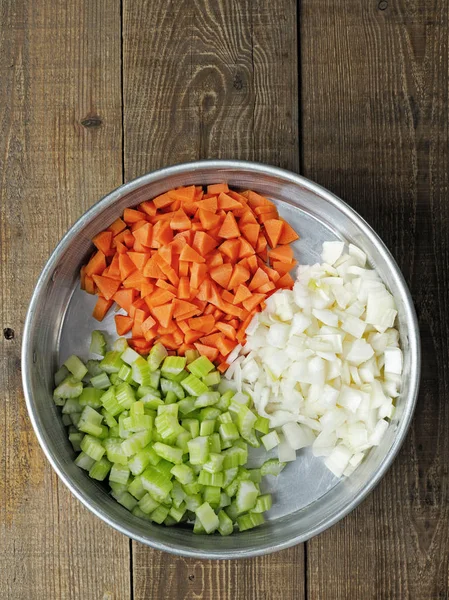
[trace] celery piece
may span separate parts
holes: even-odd
[[[200,485],[197,481],[190,484],[186,484],[182,486],[188,497],[189,496],[200,494],[202,491],[204,486]]]
[[[210,452],[209,456],[209,460],[202,466],[204,470],[210,473],[217,473],[223,470],[224,455]]]
[[[73,376],[69,376],[60,383],[55,389],[52,396],[56,399],[61,398],[76,398],[80,396],[83,390],[83,386],[82,382],[77,379]]]
[[[173,463],[165,459],[161,458],[161,460],[154,466],[155,470],[162,474],[165,477],[171,480],[172,478],[171,470],[173,466]]]
[[[122,383],[116,387],[115,391],[115,395],[118,403],[121,407],[125,409],[129,409],[135,401],[135,396],[133,388],[127,383]]]
[[[124,407],[120,405],[116,398],[115,389],[112,387],[101,396],[101,401],[105,410],[106,410],[114,417],[118,415],[124,411]]]
[[[147,361],[143,357],[139,356],[131,365],[132,371],[132,377],[135,382],[143,386],[149,386],[151,383],[151,373],[150,368]]]
[[[113,384],[115,386],[120,384],[124,381],[122,380],[121,380],[118,374],[119,373],[113,373],[109,376],[112,386]]]
[[[147,493],[142,484],[141,477],[137,476],[133,480],[128,486],[128,492],[136,498],[136,499],[140,501],[146,494]]]
[[[232,534],[234,528],[232,520],[229,517],[223,510],[219,510],[218,517],[219,522],[218,529],[219,533],[223,536],[226,536]]]
[[[187,495],[185,499],[186,508],[190,511],[195,512],[197,508],[201,505],[203,501],[200,494],[194,494],[190,495]]]
[[[119,503],[126,508],[131,512],[137,505],[137,500],[130,494],[126,491],[118,493],[112,491],[111,494],[114,499]]]
[[[112,350],[122,353],[125,351],[128,346],[128,343],[126,338],[120,337],[115,340],[112,346]]]
[[[158,406],[157,413],[159,415],[166,414],[171,415],[177,417],[178,415],[179,409],[178,404],[174,403],[176,404],[165,404]]]
[[[94,409],[102,407],[101,398],[104,392],[102,390],[96,389],[93,387],[87,387],[83,389],[81,395],[77,398],[80,405],[84,407],[89,406]]]
[[[119,427],[119,437],[125,439],[129,438],[132,434],[130,430],[126,428],[126,419],[129,415],[129,411],[124,411],[119,415],[118,419]]]
[[[221,486],[225,488],[228,487],[231,482],[237,477],[238,471],[238,467],[233,467],[235,468],[226,469],[224,472],[224,479],[223,486]]]
[[[111,470],[109,477],[109,481],[126,485],[129,479],[130,471],[127,465],[113,464]]]
[[[220,416],[221,412],[219,409],[214,406],[207,406],[209,407],[202,408],[200,411],[200,416],[199,414],[200,421],[208,420],[212,420],[216,419]]]
[[[193,465],[202,465],[208,461],[209,455],[209,442],[208,437],[204,436],[199,436],[195,438],[188,442],[188,447],[190,455],[190,463]]]
[[[250,469],[248,470],[250,475],[250,480],[257,484],[259,484],[261,481],[262,477],[261,473],[260,468],[253,468],[255,469]]]
[[[164,501],[166,497],[170,492],[173,486],[172,482],[153,467],[149,467],[142,473],[141,478],[143,487],[149,492],[153,499],[160,503]]]
[[[172,497],[173,504],[175,507],[179,507],[182,503],[186,497],[186,494],[181,485],[178,481],[173,481],[173,487],[170,493],[171,499]]]
[[[123,363],[120,352],[116,351],[107,351],[103,359],[100,363],[100,366],[104,372],[108,373],[106,374],[118,373]]]
[[[183,454],[189,453],[188,452],[188,442],[192,439],[192,435],[188,431],[184,431],[178,435],[176,439],[175,445],[182,450]]]
[[[150,495],[149,493],[145,493],[145,494],[139,501],[138,505],[142,511],[146,514],[149,514],[155,510],[159,507],[159,503],[154,500]]]
[[[260,495],[257,499],[255,507],[253,508],[251,512],[254,513],[262,513],[268,511],[272,506],[272,498],[271,494],[267,493],[267,494]]]
[[[117,438],[109,437],[103,441],[103,445],[105,448],[107,457],[110,462],[122,465],[126,465],[128,461],[127,457],[123,451],[121,444],[121,439]]]
[[[83,432],[89,434],[93,436],[98,437],[102,435],[102,430],[101,426],[103,418],[98,412],[89,406],[85,406],[82,412],[78,425],[78,429]]]
[[[199,352],[195,349],[188,349],[187,351],[186,349],[185,355],[187,363],[188,364],[192,363],[195,360],[200,356]]]
[[[63,407],[65,405],[66,401],[66,399],[64,398],[53,398],[54,402],[55,405],[58,406]]]
[[[219,433],[222,440],[228,442],[232,442],[239,439],[240,436],[237,428],[235,424],[231,422],[227,422],[219,425]],[[225,413],[228,414],[230,413]]]
[[[223,466],[225,470],[237,467],[246,464],[247,460],[247,451],[235,445],[234,446],[223,451],[224,461]]]
[[[219,423],[223,424],[227,423],[231,423],[233,422],[231,414],[229,411],[225,411],[227,412],[222,412],[218,417],[218,419]]]
[[[80,446],[82,451],[90,457],[96,461],[99,461],[103,456],[105,452],[105,449],[101,441],[94,437],[90,435],[85,435],[82,440]]]
[[[135,516],[141,519],[151,522],[152,520],[150,515],[146,514],[140,509],[138,505],[132,509],[131,513]]]
[[[261,416],[258,416],[254,425],[254,429],[259,432],[264,434],[268,434],[270,426],[270,424],[269,419],[266,418]]]
[[[176,416],[169,413],[162,413],[156,417],[155,422],[156,429],[159,434],[164,441],[171,436],[177,436],[184,431],[181,425],[180,425]]]
[[[191,433],[193,439],[199,435],[199,427],[200,425],[198,420],[189,418],[187,419],[182,419],[181,424],[183,428],[184,428]]]
[[[179,412],[183,415],[187,415],[193,411],[195,410],[195,398],[191,397],[188,397],[181,400],[178,402]]]
[[[232,521],[232,522],[236,522],[237,518],[239,515],[239,513],[236,506],[236,503],[235,498],[231,503],[231,504],[224,508],[225,513],[227,514]]]
[[[261,441],[265,448],[267,452],[269,451],[280,444],[280,440],[279,436],[277,432],[273,430],[269,433],[261,437]]]
[[[218,507],[220,509],[224,508],[230,505],[231,503],[231,499],[225,492],[221,492],[220,497],[220,501]]]
[[[171,391],[168,391],[166,395],[165,394],[164,403],[167,405],[176,403],[178,399],[175,393]]]
[[[213,453],[219,454],[221,452],[222,448],[220,437],[218,433],[214,433],[210,435],[209,436],[209,451]]]
[[[241,408],[237,415],[237,424],[239,431],[241,435],[251,446],[259,448],[260,444],[254,432],[254,425],[257,419],[256,415],[249,409],[245,405],[241,405]]]
[[[183,451],[179,448],[175,448],[162,443],[156,442],[153,446],[153,450],[162,458],[172,463],[180,465],[182,462]]]
[[[118,377],[123,381],[127,383],[131,383],[133,380],[131,367],[125,364],[123,364],[120,369],[118,373]]]
[[[216,404],[220,399],[220,394],[217,392],[210,391],[202,394],[195,400],[195,408],[202,408]]]
[[[147,430],[151,430],[153,426],[153,419],[151,416],[143,414],[144,415],[133,415],[129,417],[124,420],[124,424],[125,428],[131,431],[135,432]]]
[[[260,469],[261,471],[261,475],[264,476],[269,474],[277,477],[284,468],[286,464],[281,462],[277,459],[272,458],[264,462]]]
[[[88,371],[87,367],[84,364],[76,355],[71,355],[64,363],[64,365],[70,372],[76,380],[81,381]]]
[[[153,388],[158,389],[159,387],[161,375],[161,371],[158,369],[156,370],[152,370],[151,373],[151,381],[150,386]],[[150,370],[151,370],[151,366],[150,365]]]
[[[120,437],[120,428],[117,424],[117,426],[110,427],[109,433],[110,437],[114,437],[116,438]]]
[[[193,375],[199,378],[205,377],[208,373],[214,369],[214,365],[206,356],[201,356],[195,360],[188,365],[187,368]]]
[[[126,456],[130,457],[146,446],[151,440],[152,434],[152,430],[147,430],[134,433],[128,438],[124,440],[121,444],[122,449]]]
[[[74,426],[77,427],[81,416],[81,412],[77,413],[70,413],[70,415],[69,415]]]
[[[255,506],[259,493],[253,481],[247,481],[245,480],[240,482],[237,492],[236,499],[236,507],[239,512],[242,513],[248,512],[250,510]]]
[[[223,472],[217,472],[213,473],[203,470],[199,473],[198,482],[201,485],[209,486],[213,486],[221,488],[223,485],[224,480],[224,476]]]
[[[157,464],[160,459],[149,445],[140,450],[129,460],[128,465],[132,474],[136,476],[141,474],[149,464]],[[154,463],[150,461],[152,461],[152,452],[156,456],[158,460]]]
[[[69,441],[71,442],[73,449],[75,452],[79,452],[81,450],[81,446],[80,445],[82,440],[84,436],[84,434],[80,432],[76,432],[72,433],[69,433]]]
[[[208,386],[211,387],[220,383],[221,377],[220,373],[217,371],[213,371],[208,374],[202,378],[204,383]]]
[[[181,383],[169,380],[165,378],[161,378],[160,385],[162,392],[164,396],[169,392],[173,392],[179,400],[185,398],[185,393]]]
[[[204,502],[208,502],[213,509],[217,509],[220,503],[221,495],[221,488],[216,486],[205,486],[203,493],[203,498]]]
[[[86,366],[88,370],[89,375],[93,377],[98,375],[103,372],[102,368],[100,366],[100,361],[98,360],[90,359],[86,362]]]
[[[217,516],[211,507],[207,502],[204,502],[195,512],[206,532],[209,534],[216,530],[219,525],[219,521]]]
[[[131,365],[140,358],[141,358],[140,354],[139,354],[127,345],[127,346],[122,352],[120,355],[121,360],[125,363],[129,365]]]
[[[137,398],[141,399],[147,395],[149,394],[153,396],[154,397],[161,398],[161,394],[160,390],[157,389],[150,385],[151,386],[139,386],[136,393]]]
[[[105,423],[109,428],[114,427],[118,425],[118,421],[104,408],[101,409],[101,414],[103,415],[103,419]]]
[[[100,374],[92,377],[91,378],[90,382],[93,387],[96,388],[100,390],[104,390],[108,389],[111,385],[111,382],[108,376],[105,372],[101,372]]]
[[[164,359],[168,356],[168,353],[164,346],[160,343],[156,343],[152,348],[148,356],[147,360],[151,371],[156,371],[159,367]]]
[[[193,529],[193,533],[196,534],[202,535],[207,533],[200,520],[198,516],[196,516],[194,523]]]
[[[56,387],[60,385],[69,375],[69,371],[66,366],[62,365],[59,370],[55,372],[54,379],[54,383]]]
[[[106,342],[105,338],[102,332],[98,330],[93,330],[91,336],[91,340],[89,350],[90,354],[96,354],[104,357],[105,354]]]
[[[214,433],[215,427],[215,420],[206,420],[201,422],[200,427],[200,436],[207,436],[213,433]]]
[[[159,524],[162,524],[165,520],[166,519],[169,512],[169,508],[161,505],[159,505],[151,514],[151,520]]]
[[[185,505],[183,502],[179,507],[172,506],[169,511],[169,516],[173,518],[176,523],[180,522],[184,515],[186,510]]]
[[[164,404],[164,401],[160,398],[156,396],[151,393],[147,393],[147,394],[142,397],[141,398],[142,403],[143,402],[145,406],[151,409],[157,409],[158,407],[159,406]]]
[[[190,466],[186,464],[179,464],[172,467],[171,473],[181,484],[185,485],[194,482],[195,476]]]
[[[94,463],[89,471],[89,476],[93,479],[100,481],[103,481],[111,470],[111,464],[107,458],[103,457],[99,460]]]
[[[185,378],[180,384],[189,395],[197,397],[209,391],[209,389],[199,378],[192,374]],[[195,363],[191,363],[190,367]]]
[[[250,513],[237,517],[237,524],[239,528],[239,531],[244,531],[258,526],[264,524],[265,520],[262,514],[256,513]]]
[[[95,463],[95,459],[86,454],[85,452],[81,451],[78,455],[74,461],[76,465],[84,470],[89,471]]]
[[[184,370],[186,363],[186,358],[179,356],[167,356],[164,360],[161,366],[161,372],[163,377],[166,377],[168,375],[178,375]]]

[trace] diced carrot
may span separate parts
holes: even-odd
[[[258,263],[257,259],[255,255],[252,255],[246,259],[248,263],[248,267],[253,275],[256,271],[258,267]]]
[[[236,342],[222,336],[220,336],[216,343],[216,347],[217,347],[220,353],[224,358],[233,350],[236,345]]]
[[[234,303],[235,296],[232,293],[225,289],[224,291],[223,289],[222,296],[223,300],[227,302]],[[231,266],[230,264],[229,266]],[[232,270],[232,267],[231,268]]]
[[[157,279],[166,278],[165,274],[159,267],[157,263],[156,256],[158,255],[153,255],[146,263],[143,270],[143,275],[146,277],[151,277]]]
[[[197,298],[204,301],[208,301],[208,300],[210,296],[210,288],[211,284],[209,279],[205,278],[200,285],[198,289],[198,291]]]
[[[142,322],[141,327],[142,331],[145,336],[145,333],[151,329],[156,325],[156,321],[155,320],[152,316],[149,316]]]
[[[151,313],[163,327],[167,327],[171,320],[173,316],[174,312],[174,302],[169,304],[165,304],[160,306],[155,306],[151,309]]]
[[[137,222],[142,220],[143,216],[142,212],[134,209],[129,208],[125,208],[123,216],[123,220],[129,225]]]
[[[188,277],[180,277],[177,294],[177,297],[181,299],[189,299],[190,297],[190,285]]]
[[[220,183],[218,184],[211,184],[207,186],[207,193],[209,194],[213,194],[217,195],[221,193],[226,193],[230,190],[227,183]]]
[[[92,241],[96,248],[102,252],[107,256],[110,256],[115,253],[111,246],[113,237],[112,231],[106,231],[101,232],[95,236]]]
[[[200,314],[200,309],[196,305],[186,301],[177,299],[174,302],[174,310],[173,314],[174,318],[179,318],[188,313],[193,312],[196,314]],[[184,317],[185,319],[189,317]]]
[[[283,226],[281,234],[279,240],[279,244],[289,244],[299,239],[298,235],[294,230],[287,222],[283,220]]]
[[[132,338],[128,340],[128,342],[129,346],[141,354],[146,354],[150,351],[152,343],[147,341],[143,338]]]
[[[104,318],[111,306],[112,306],[113,302],[112,300],[108,300],[102,296],[99,296],[93,311],[92,316],[97,320],[101,322]]]
[[[198,331],[190,330],[185,333],[184,337],[185,343],[190,344],[194,343],[202,337],[203,333]]]
[[[178,291],[176,287],[166,281],[162,279],[158,279],[156,282],[156,286],[159,288],[164,289],[169,291],[175,296],[176,296]]]
[[[189,273],[189,263],[186,261],[179,261],[179,266],[178,273],[180,277],[188,277]]]
[[[170,226],[169,222],[158,221],[155,225],[153,231],[153,238],[152,247],[157,247],[167,245],[173,240],[173,231]],[[159,246],[154,246],[156,242]]]
[[[125,239],[126,235],[129,231],[128,229],[125,229],[113,237],[111,247],[116,249],[119,242],[123,244],[125,243]],[[125,226],[126,228],[126,223]]]
[[[158,334],[158,329],[156,326],[144,332],[144,336],[146,341],[149,342],[153,341],[157,336]],[[143,328],[143,323],[142,326]]]
[[[135,242],[135,239],[131,232],[129,230],[125,232],[124,241],[125,245],[129,248],[132,248]]]
[[[229,367],[229,366],[226,362],[222,362],[217,366],[217,370],[222,374],[226,373],[225,372]]]
[[[224,312],[224,313],[229,314],[238,318],[242,320],[243,316],[246,311],[245,311],[241,308],[235,305],[226,302],[222,302],[222,308]]]
[[[154,292],[154,286],[153,284],[146,281],[145,281],[141,283],[140,290],[141,297],[144,298]]]
[[[108,230],[112,232],[114,237],[115,237],[126,229],[126,224],[121,218],[117,218],[108,228]]]
[[[189,262],[198,263],[204,263],[206,259],[202,256],[195,250],[190,246],[187,243],[183,248],[180,255],[180,260]]]
[[[177,230],[181,230],[181,231],[190,229],[192,226],[191,220],[188,217],[182,208],[177,210],[173,216],[170,221],[170,228]]]
[[[143,226],[138,228],[138,229],[133,231],[133,235],[136,241],[137,241],[143,246],[150,247],[152,246],[153,226],[152,224],[147,222]]]
[[[217,344],[223,336],[221,332],[216,333],[205,336],[203,336],[200,341],[204,344],[209,345],[207,346],[217,347]]]
[[[236,331],[234,327],[232,327],[229,323],[217,322],[216,327],[229,339],[233,341],[237,340],[236,339]]]
[[[197,208],[205,210],[210,212],[215,213],[217,212],[218,204],[217,196],[214,195],[213,197],[207,198],[195,203]]]
[[[195,215],[197,211],[197,207],[196,202],[182,202],[182,207],[185,213],[189,216],[193,216]]]
[[[219,231],[219,236],[226,239],[236,238],[241,236],[241,234],[234,216],[232,212],[228,212],[223,222]]]
[[[137,290],[133,288],[123,289],[117,291],[112,297],[115,302],[129,314],[131,305],[134,302]]]
[[[119,254],[119,266],[121,278],[123,280],[127,278],[130,274],[136,270],[136,266],[133,261],[129,258],[128,254]]]
[[[258,222],[251,209],[247,208],[247,209],[241,217],[240,217],[239,221],[239,225],[242,229],[243,225],[252,224],[258,225]]]
[[[286,263],[291,263],[294,258],[293,250],[290,245],[281,245],[269,251],[268,254],[272,261],[278,261]]]
[[[262,293],[267,294],[271,291],[276,289],[276,285],[271,281],[268,281],[268,282],[262,285],[258,288],[255,290],[259,293]]]
[[[201,284],[202,284],[206,277],[208,268],[205,264],[193,263],[190,268],[190,283],[191,287],[195,289],[199,289]]]
[[[217,244],[216,240],[209,235],[203,231],[196,231],[194,237],[192,246],[203,258],[210,252],[215,249]]]
[[[120,256],[117,252],[113,257],[111,263],[108,268],[108,273],[104,272],[103,274],[108,277],[116,280],[121,282],[122,278],[120,270],[120,266],[119,262]]]
[[[97,251],[91,258],[87,264],[85,268],[85,274],[89,276],[96,275],[101,275],[106,267],[106,259],[105,254],[101,251]]]
[[[187,321],[190,329],[208,334],[214,329],[215,325],[215,318],[211,315],[204,315],[206,316],[191,318]]]
[[[217,252],[211,253],[211,255],[207,258],[206,262],[209,269],[222,265],[223,265],[224,262],[222,254],[218,251]]]
[[[133,323],[133,319],[131,317],[123,315],[115,315],[114,318],[117,332],[120,337],[131,331]]]
[[[153,199],[153,202],[156,208],[159,209],[163,208],[170,205],[173,201],[173,198],[166,193],[164,193]]]
[[[267,274],[259,267],[251,280],[250,284],[249,285],[249,290],[252,291],[269,282],[269,278]]]
[[[242,344],[244,342],[246,329],[250,323],[253,317],[253,313],[250,313],[242,323],[237,332],[237,341]]]
[[[242,302],[243,305],[246,310],[251,311],[255,309],[261,301],[265,299],[266,295],[264,294],[256,293],[252,295],[252,297],[247,299]]]
[[[93,278],[101,294],[106,300],[110,300],[117,291],[120,286],[120,281],[107,277],[93,274]]]
[[[216,321],[220,321],[223,317],[224,315],[223,311],[222,311],[217,308],[217,310],[216,308],[212,314],[213,316]]]
[[[200,208],[198,211],[198,215],[202,226],[205,230],[209,230],[213,229],[219,225],[221,221],[221,217],[213,212]]]
[[[218,349],[196,342],[193,344],[200,354],[201,355],[206,357],[212,362],[216,360],[218,356],[219,352]]]
[[[233,289],[237,288],[240,284],[245,283],[250,277],[250,271],[242,265],[236,264],[233,269],[232,275],[228,284],[228,289]]]
[[[218,195],[218,208],[226,211],[230,211],[241,210],[243,207],[241,203],[223,192]]]
[[[260,230],[260,226],[256,223],[249,223],[240,226],[241,231],[243,235],[246,239],[251,244],[253,248],[256,248],[259,234]]]
[[[119,240],[116,245],[116,249],[119,254],[124,254],[128,252],[128,248],[121,242]]]
[[[193,201],[195,197],[195,186],[194,185],[186,187],[180,187],[174,190],[167,191],[167,194],[174,200],[178,200],[189,202]]]
[[[233,302],[233,304],[239,304],[250,297],[251,297],[252,293],[250,291],[245,285],[241,284],[237,287],[237,288]]]
[[[291,289],[292,288],[294,284],[294,280],[293,279],[289,273],[285,273],[276,283],[277,288],[287,288]]]
[[[246,239],[242,237],[239,241],[240,243],[239,254],[239,258],[246,258],[250,256],[255,254],[255,252],[254,248]]]
[[[265,214],[276,213],[277,215],[277,209],[271,204],[269,205],[264,205],[255,207],[254,212],[258,217],[261,215]]]
[[[145,276],[138,271],[133,272],[127,279],[123,281],[123,287],[128,289],[129,288],[134,288],[140,291],[143,284],[149,281]]]
[[[181,200],[178,199],[178,200],[173,201],[170,205],[170,210],[173,212],[180,210],[181,206]]]
[[[282,276],[291,271],[297,263],[297,262],[298,261],[294,260],[292,262],[288,263],[277,261],[273,261],[272,266],[273,264],[273,269],[281,276]]]
[[[146,264],[149,259],[150,259],[151,255],[149,252],[144,253],[140,253],[131,251],[129,251],[128,256],[140,272],[143,272],[145,264]]]
[[[95,283],[92,277],[88,275],[85,275],[84,283],[85,291],[93,296],[96,292],[95,285]]]
[[[147,221],[144,217],[143,219],[144,215],[141,215],[141,220],[131,224],[131,232],[133,233],[142,227],[147,224]]]
[[[266,198],[262,196],[251,190],[248,190],[242,193],[248,200],[248,204],[254,209],[259,206],[270,205],[268,206],[273,206],[273,203]]]
[[[227,288],[233,271],[232,264],[224,264],[211,268],[210,273],[211,278],[224,288]]]
[[[151,217],[155,216],[157,211],[157,208],[153,201],[149,200],[151,201],[145,201],[140,204],[139,205],[139,210],[143,212],[147,215]]]
[[[158,288],[151,294],[145,298],[145,302],[150,309],[159,306],[163,305],[170,302],[175,298],[175,294],[167,290],[162,289]]]
[[[230,239],[223,242],[218,248],[219,251],[231,259],[231,261],[235,263],[238,259],[240,250],[240,242],[241,238],[239,239]]]

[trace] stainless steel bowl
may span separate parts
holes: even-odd
[[[22,353],[23,382],[29,414],[39,441],[52,466],[74,495],[99,517],[121,532],[145,544],[177,554],[203,558],[235,558],[259,555],[283,549],[306,540],[330,527],[357,506],[383,477],[403,442],[414,410],[420,376],[420,342],[414,307],[404,279],[390,253],[370,226],[346,204],[325,189],[301,176],[269,166],[249,162],[212,160],[183,164],[153,172],[122,186],[105,197],[82,216],[59,243],[42,272],[32,298],[25,325]],[[276,496],[267,524],[257,529],[223,538],[215,536],[195,536],[189,528],[167,528],[150,524],[135,517],[109,497],[102,485],[90,479],[73,461],[74,455],[59,413],[52,400],[53,373],[61,361],[74,352],[85,357],[90,331],[99,325],[89,317],[95,299],[79,291],[78,270],[92,250],[91,238],[123,213],[124,209],[179,185],[206,184],[224,181],[237,188],[250,188],[274,200],[283,216],[289,220],[302,237],[296,244],[297,257],[303,262],[315,262],[319,257],[321,242],[331,239],[344,239],[361,246],[395,297],[399,309],[398,323],[404,356],[404,384],[394,418],[380,446],[372,450],[362,464],[349,479],[336,480],[321,461],[304,450],[295,463],[290,463],[278,479],[269,477],[268,487]],[[102,324],[102,328],[114,332],[112,315]],[[251,459],[257,461],[257,451]]]

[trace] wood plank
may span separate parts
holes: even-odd
[[[421,392],[413,425],[398,459],[373,494],[340,524],[307,544],[308,594],[311,598],[408,599],[448,598],[449,592],[449,488],[447,461],[449,454],[449,322],[445,307],[448,301],[449,137],[447,113],[448,99],[448,67],[449,7],[444,0],[400,0],[396,2],[345,2],[344,8],[331,0],[302,0],[301,7],[302,96],[303,100],[303,162],[305,175],[331,189],[358,210],[381,235],[396,258],[409,283],[416,305],[421,329],[423,352]]]
[[[121,183],[120,1],[116,0],[94,2],[55,0],[0,0],[0,170],[2,177],[0,188],[1,251],[0,270],[0,310],[3,335],[0,344],[0,387],[2,391],[0,424],[0,598],[13,600],[86,598],[94,600],[130,597],[129,541],[96,518],[77,501],[59,481],[41,452],[26,414],[20,375],[20,345],[25,312],[38,274],[51,251],[70,225],[103,194]]]
[[[297,74],[296,3],[292,0],[227,1],[221,0],[168,2],[155,0],[142,6],[128,0],[124,0],[124,130],[125,180],[162,166],[199,158],[234,158],[259,160],[297,170],[299,163],[297,116]],[[266,598],[301,599],[304,594],[304,566],[302,546],[272,556],[243,561],[218,562],[189,560],[167,555],[133,542],[134,600],[167,598],[226,599]]]

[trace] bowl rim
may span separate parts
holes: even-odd
[[[62,238],[51,254],[40,274],[31,298],[24,325],[21,353],[22,381],[27,409],[35,434],[44,453],[57,475],[79,501],[98,517],[121,533],[139,542],[175,555],[206,559],[225,559],[254,557],[285,549],[304,542],[331,527],[356,508],[379,483],[395,459],[404,441],[412,419],[418,396],[421,371],[421,346],[418,322],[411,294],[403,276],[394,258],[374,229],[349,205],[327,189],[303,176],[281,168],[252,161],[211,159],[185,162],[152,171],[123,184],[104,196],[78,218]],[[399,289],[406,301],[405,312],[410,328],[408,334],[411,357],[410,390],[405,400],[402,417],[397,427],[392,445],[382,460],[376,473],[350,502],[304,534],[298,535],[269,547],[263,547],[241,552],[218,551],[214,552],[180,548],[144,537],[135,533],[105,512],[92,505],[83,490],[73,483],[57,461],[39,428],[38,413],[31,391],[31,371],[34,359],[30,341],[34,317],[43,291],[51,278],[60,255],[68,248],[73,239],[96,214],[108,208],[121,198],[147,184],[157,182],[172,176],[203,169],[217,172],[217,179],[220,179],[220,170],[248,170],[255,174],[268,175],[283,179],[287,183],[297,185],[322,197],[356,223],[363,235],[375,243],[381,256],[394,276]]]

